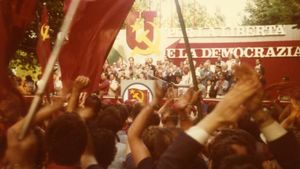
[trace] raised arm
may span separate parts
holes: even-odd
[[[51,115],[59,110],[63,107],[64,99],[60,99],[51,104],[47,105],[39,110],[36,115],[34,119],[30,129],[28,133],[23,140],[18,140],[18,136],[21,131],[22,126],[24,122],[24,119],[22,119],[9,128],[7,134],[7,146],[6,157],[11,167],[15,168],[30,169],[35,169],[37,168],[36,159],[38,155],[37,153],[38,153],[40,147],[38,147],[39,143],[39,139],[37,135],[34,131],[36,124],[40,123],[47,119],[51,117]]]
[[[197,124],[189,129],[178,138],[168,149],[163,155],[160,160],[157,166],[157,169],[176,169],[187,168],[191,167],[193,160],[199,153],[202,147],[206,142],[208,138],[214,131],[220,127],[229,123],[235,122],[241,115],[244,109],[244,105],[246,101],[250,98],[259,90],[261,86],[255,72],[246,66],[240,66],[242,67],[237,67],[236,71],[241,75],[237,74],[240,79],[232,90],[227,93],[222,101],[218,104],[214,110],[201,121]],[[240,71],[245,72],[241,74]]]
[[[274,154],[275,158],[281,166],[282,168],[287,169],[291,169],[300,168],[300,146],[296,139],[294,135],[283,128],[278,122],[274,120],[268,112],[263,110],[259,110],[257,111],[252,113],[252,116],[257,124],[258,124],[260,129],[268,144],[272,153]]]
[[[81,92],[89,83],[89,78],[84,76],[78,76],[75,80],[73,84],[70,98],[68,102],[68,104],[66,110],[68,112],[75,112],[78,106],[78,100]]]
[[[128,140],[131,151],[135,166],[136,166],[144,159],[145,159],[152,156],[151,155],[148,149],[144,143],[141,137],[141,136],[143,132],[148,126],[150,117],[153,115],[155,107],[159,104],[159,99],[163,97],[163,93],[161,88],[159,87],[157,83],[156,82],[155,91],[155,95],[151,103],[143,108],[139,114],[136,118],[133,123],[129,129],[128,134]]]

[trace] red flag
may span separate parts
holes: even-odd
[[[36,51],[37,53],[39,63],[42,68],[43,72],[44,71],[46,64],[51,52],[50,37],[49,32],[48,15],[48,11],[46,6],[44,4],[41,16],[41,20],[39,25],[38,40]]]
[[[0,44],[0,81],[3,87],[6,83],[6,87],[10,87],[7,73],[9,60],[14,54],[20,41],[22,40],[25,28],[33,19],[36,6],[36,0],[2,0],[0,3],[0,35],[1,39]]]
[[[25,28],[33,19],[35,15],[36,0],[1,0],[0,3],[0,38],[1,36],[0,45],[0,100],[2,116],[7,118],[10,122],[4,125],[11,125],[18,120],[12,117],[19,117],[20,113],[25,113],[24,102],[21,95],[11,83],[8,74],[8,65],[10,58],[14,55],[16,50],[19,43],[22,39],[24,34]]]
[[[42,69],[42,72],[44,72],[45,68],[51,53],[51,44],[49,30],[50,30],[49,23],[49,19],[47,7],[45,4],[43,7],[41,18],[38,30],[39,30],[38,35],[38,40],[37,44],[36,51],[38,58],[39,63]],[[45,92],[49,93],[54,91],[54,89],[53,78],[50,78],[48,81],[47,91]]]
[[[79,75],[84,75],[89,77],[91,81],[89,91],[93,91],[97,90],[100,79],[100,74],[104,63],[111,48],[116,36],[124,21],[134,1],[132,0],[82,0],[73,22],[67,41],[66,41],[59,58],[59,61],[61,68],[64,87],[68,87],[71,81],[75,79]]]

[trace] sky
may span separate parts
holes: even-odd
[[[205,6],[210,13],[215,13],[213,12],[217,9],[220,10],[221,14],[225,17],[225,22],[227,26],[233,26],[240,25],[243,18],[244,10],[247,0],[199,0],[201,4],[202,2],[204,7]]]

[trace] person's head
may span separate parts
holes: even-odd
[[[100,128],[90,128],[91,142],[92,140],[93,150],[94,154],[97,161],[103,168],[107,168],[111,163],[113,161],[117,150],[116,151],[115,140],[115,134],[111,131],[106,129]]]
[[[221,162],[219,166],[217,166],[214,168],[212,169],[263,169],[262,164],[262,162],[256,157],[258,156],[250,155],[230,155],[232,156],[225,157]]]
[[[109,80],[115,80],[116,77],[115,76],[112,72],[109,76]]]
[[[123,126],[122,121],[122,117],[120,114],[119,109],[112,105],[113,106],[109,106],[102,111],[99,115],[94,121],[92,124],[92,126],[99,128],[102,128],[110,130],[114,133],[116,133],[120,130],[121,130]]]
[[[101,108],[101,100],[95,95],[90,95],[85,99],[84,106],[86,107],[93,108],[91,109],[95,112],[98,112]]]
[[[188,66],[184,66],[183,71],[184,74],[188,74],[190,70]]]
[[[5,89],[0,87],[0,123],[6,128],[8,128],[12,125],[16,123],[21,117],[25,115],[25,113],[27,110],[27,108],[21,95],[16,91],[12,92],[8,90],[3,90]]]
[[[113,106],[118,109],[120,117],[121,117],[121,124],[124,125],[129,115],[129,113],[128,109],[125,105],[121,104],[117,104]]]
[[[142,110],[143,106],[140,102],[137,102],[133,103],[132,109],[130,113],[130,117],[134,120],[140,112]]]
[[[176,72],[175,75],[175,79],[176,83],[178,83],[182,80],[182,76],[181,76],[180,72]]]
[[[171,109],[167,109],[167,110],[163,112],[161,117],[161,121],[164,127],[176,127],[178,123],[179,118],[178,114]]]
[[[225,78],[225,74],[224,73],[220,73],[219,75],[219,79],[222,80],[226,79]]]
[[[212,81],[208,79],[207,81],[207,85],[211,85],[212,83]]]
[[[215,72],[218,73],[216,72],[221,72],[222,70],[220,65],[218,65],[215,67]]]
[[[76,164],[80,161],[80,158],[85,149],[87,141],[87,130],[85,125],[83,121],[77,114],[73,113],[65,113],[52,121],[49,125],[46,130],[46,147],[50,161],[55,163],[59,165],[66,165],[68,166]]]
[[[163,128],[154,126],[150,126],[143,132],[142,137],[143,141],[150,152],[151,156],[154,160],[158,160],[159,158],[165,151],[168,147],[173,141],[174,139],[174,135],[171,130],[167,128]]]
[[[210,63],[209,62],[205,62],[203,66],[204,69],[208,70],[210,66]]]
[[[256,65],[259,65],[260,64],[260,60],[258,59],[256,59]]]
[[[25,81],[29,81],[32,82],[33,80],[31,76],[30,75],[26,75],[28,76],[25,76]]]
[[[232,155],[256,155],[256,142],[254,138],[248,133],[245,131],[237,129],[222,129],[209,144],[208,147],[208,152],[210,160],[210,163],[213,169],[217,169],[217,168],[225,157]]]
[[[108,79],[107,74],[103,72],[102,74],[101,72],[101,80],[103,80],[103,81]]]

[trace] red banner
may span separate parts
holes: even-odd
[[[239,42],[231,43],[233,42],[219,43],[191,43],[191,49],[194,59],[198,61],[198,63],[202,63],[206,60],[211,60],[213,64],[217,57],[225,58],[224,62],[230,54],[235,57],[240,57],[241,61],[249,64],[255,67],[255,58],[260,58],[261,62],[264,67],[265,71],[265,76],[267,84],[270,84],[280,82],[283,76],[287,76],[292,81],[300,82],[300,77],[297,72],[300,72],[299,62],[300,63],[300,40],[295,40],[293,41],[275,41],[253,42]],[[187,56],[185,48],[183,43],[177,41],[165,49],[165,56],[171,59],[177,64],[185,60]]]
[[[133,3],[133,0],[82,0],[77,13],[73,21],[73,24],[60,56],[59,60],[62,72],[62,78],[64,86],[68,87],[71,81],[75,79],[79,75],[84,75],[89,77],[92,83],[89,87],[88,91],[93,91],[97,90],[100,79],[100,74],[104,63],[111,48],[116,36],[124,21]]]
[[[38,41],[36,50],[38,58],[39,63],[42,68],[43,72],[51,52],[50,38],[49,31],[48,16],[48,11],[46,6],[43,6],[43,8],[41,16],[41,20],[39,25],[39,29]]]
[[[147,90],[143,90],[135,88],[132,88],[128,90],[128,100],[136,100],[141,103],[148,104],[149,102],[149,92]]]

